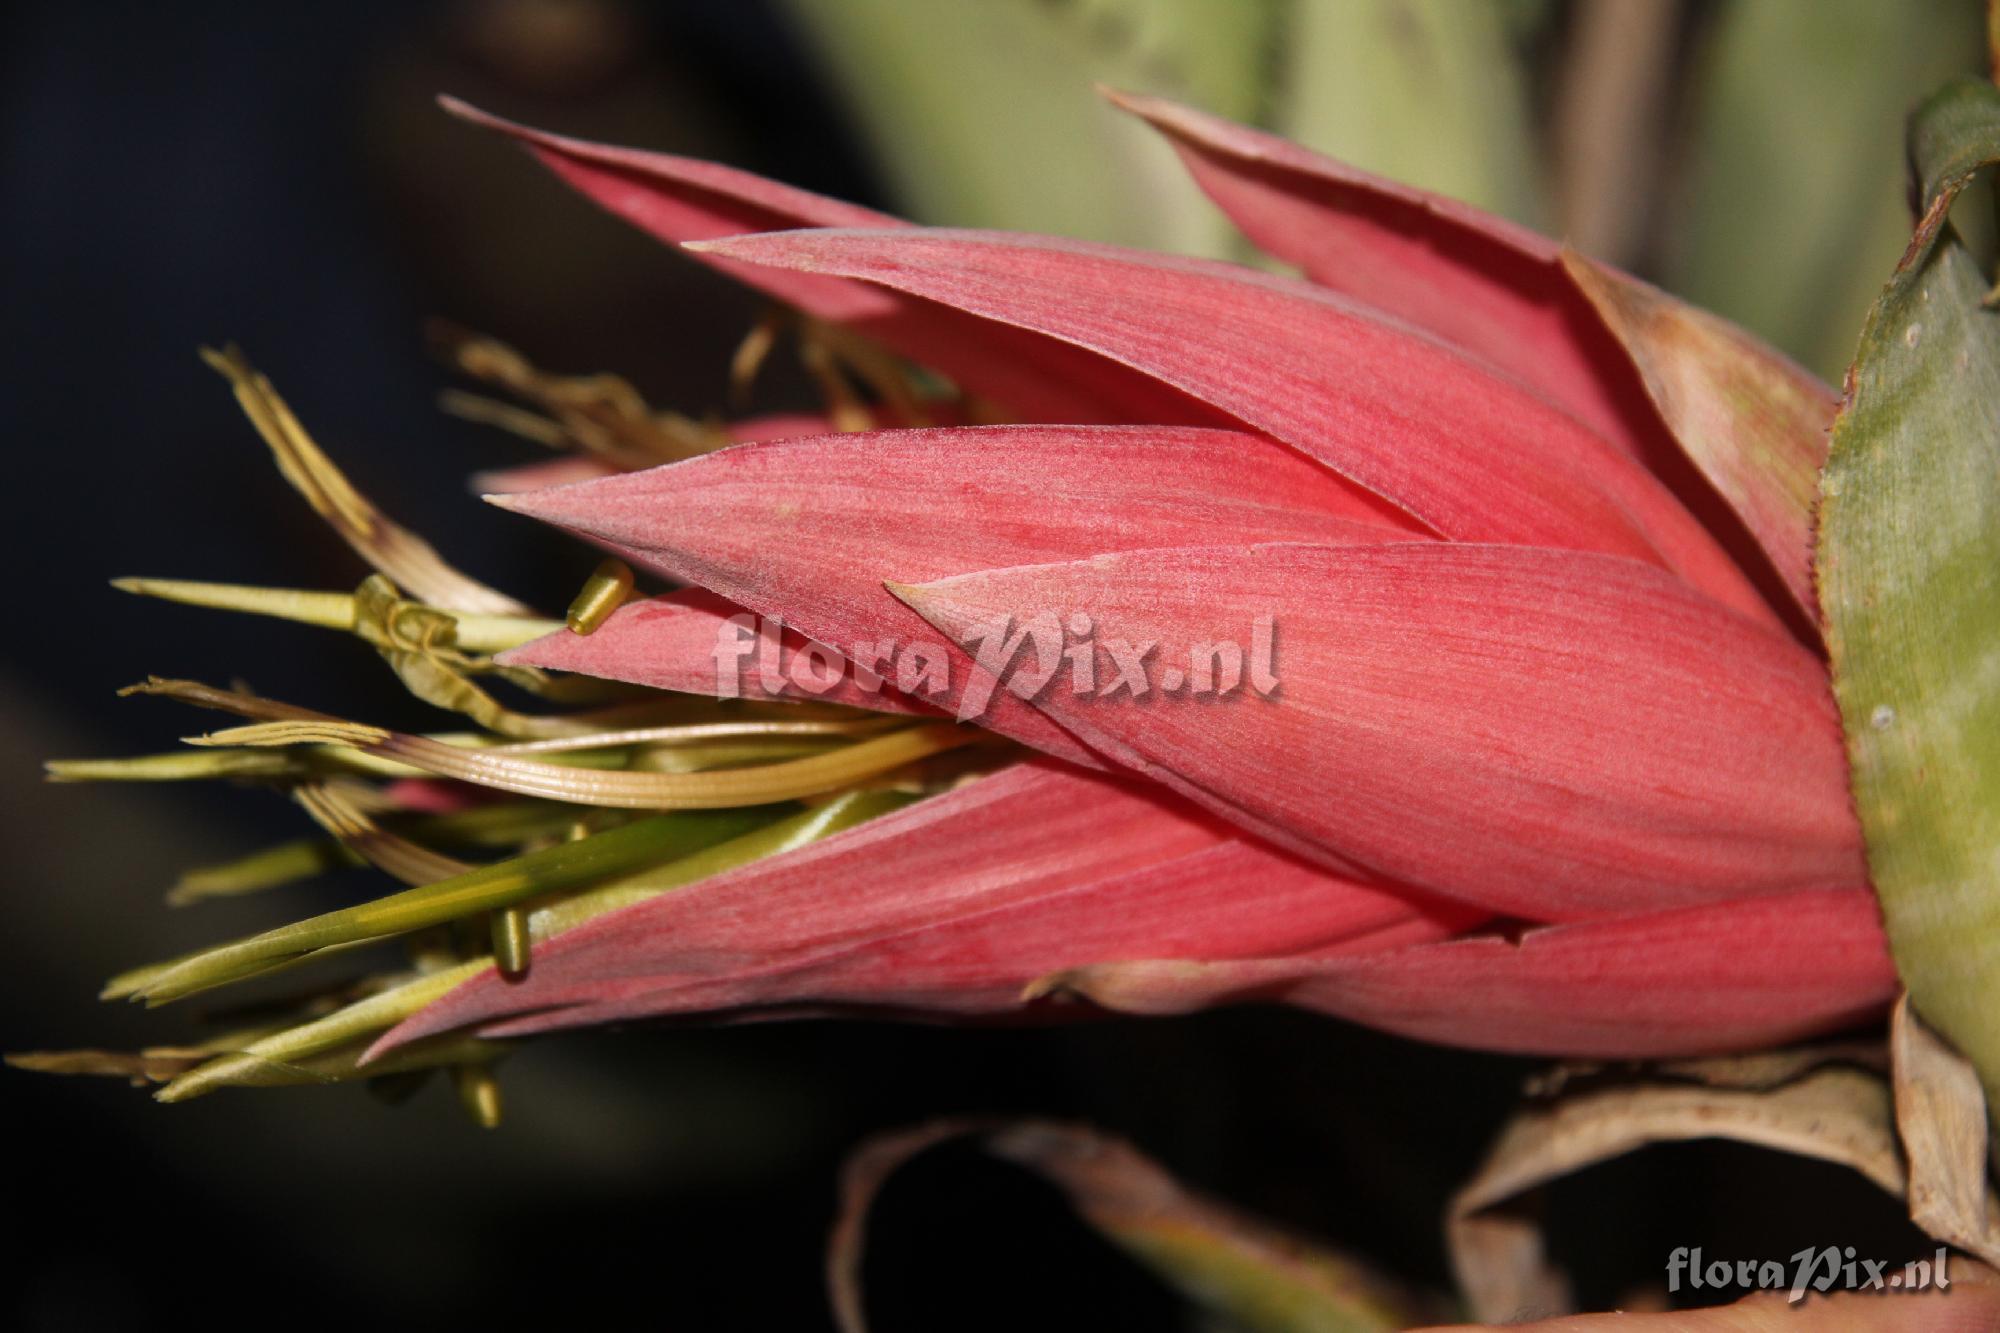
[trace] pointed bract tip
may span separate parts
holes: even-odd
[[[1580,286],[1607,286],[1615,279],[1624,276],[1602,264],[1564,238],[1559,245],[1558,259],[1565,272]]]
[[[1121,90],[1100,84],[1096,86],[1099,94],[1116,107],[1146,122],[1161,133],[1216,147],[1223,147],[1228,130],[1241,128],[1211,117],[1196,108],[1158,96]],[[1247,156],[1258,156],[1252,144],[1233,143],[1226,146]]]
[[[626,533],[629,525],[606,511],[598,500],[606,493],[598,488],[623,479],[619,477],[605,477],[544,487],[529,491],[488,493],[479,497],[485,502],[505,511],[588,537],[612,540]]]
[[[1105,82],[1096,82],[1093,87],[1098,96],[1115,106],[1134,115],[1149,119],[1168,112],[1173,104],[1153,96],[1116,87]]]
[[[1584,297],[1617,341],[1627,346],[1628,355],[1643,357],[1645,346],[1633,346],[1631,340],[1674,316],[1677,305],[1652,285],[1597,260],[1565,241],[1559,250],[1559,263],[1575,289]]]
[[[511,133],[524,131],[525,127],[484,110],[448,93],[439,93],[436,97],[437,106],[454,117],[479,126]]]
[[[807,273],[823,273],[867,280],[865,272],[850,270],[855,261],[848,247],[850,241],[864,246],[864,256],[859,262],[864,271],[868,266],[865,249],[885,241],[906,243],[912,240],[911,229],[809,226],[680,242],[680,248],[697,255]]]
[[[679,247],[691,253],[729,257],[745,257],[761,263],[761,253],[769,250],[783,250],[782,241],[808,233],[841,230],[837,228],[817,227],[800,227],[780,230],[744,233],[681,241]]]
[[[1020,991],[1018,999],[1024,1006],[1057,996],[1075,994],[1075,968],[1046,973],[1029,981]]]
[[[560,526],[580,524],[588,527],[588,505],[581,506],[575,501],[556,497],[555,493],[591,487],[604,478],[546,487],[528,491],[484,493],[479,498],[484,502],[502,510]]]
[[[469,124],[509,137],[531,147],[559,148],[574,142],[479,108],[451,95],[439,93],[436,102],[447,113]]]
[[[889,593],[925,619],[936,623],[941,597],[935,584],[908,584],[885,580],[881,586]]]

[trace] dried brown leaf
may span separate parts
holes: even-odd
[[[1563,1314],[1572,1307],[1567,1280],[1550,1264],[1537,1223],[1501,1205],[1558,1178],[1653,1143],[1708,1138],[1732,1139],[1850,1166],[1891,1194],[1903,1196],[1907,1176],[1895,1137],[1890,1093],[1882,1079],[1866,1070],[1821,1060],[1790,1081],[1762,1087],[1705,1086],[1691,1081],[1657,1081],[1586,1088],[1524,1111],[1506,1128],[1481,1170],[1455,1197],[1447,1212],[1447,1237],[1458,1282],[1476,1319],[1498,1321]],[[1717,1066],[1722,1076],[1771,1075],[1777,1067],[1738,1064]]]
[[[203,360],[229,380],[242,408],[272,451],[283,476],[372,568],[427,602],[452,610],[491,615],[529,615],[524,605],[456,570],[419,537],[387,518],[364,496],[359,493],[314,442],[270,383],[233,345],[222,350],[202,349]]]
[[[1243,1329],[1275,1333],[1350,1333],[1401,1328],[1439,1316],[1435,1306],[1398,1289],[1349,1258],[1188,1190],[1130,1145],[1082,1126],[1035,1120],[956,1117],[874,1138],[850,1157],[843,1174],[840,1208],[827,1253],[828,1280],[836,1318],[843,1333],[865,1333],[861,1270],[868,1211],[887,1178],[913,1157],[948,1140],[971,1137],[990,1153],[1036,1172],[1063,1191],[1085,1221],[1189,1298]]]
[[[1896,1120],[1909,1166],[1908,1199],[1912,1221],[1931,1236],[1975,1254],[1990,1263],[2000,1264],[2000,1207],[1988,1177],[1988,1126],[1984,1096],[1976,1069],[1916,1016],[1906,996],[1897,1006],[1892,1020],[1891,1043]]]

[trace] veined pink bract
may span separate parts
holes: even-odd
[[[782,652],[938,639],[954,670],[904,694],[893,679],[825,697],[895,711],[952,710],[981,679],[980,627],[1048,615],[1184,661],[1260,618],[1276,625],[1281,682],[1270,698],[1191,699],[995,687],[984,725],[1046,754],[866,824],[691,884],[551,937],[520,980],[488,971],[408,1018],[375,1051],[464,1027],[495,1035],[665,1014],[866,1008],[980,1014],[1076,999],[1142,1013],[1248,998],[1290,1001],[1436,1041],[1569,1055],[1650,1056],[1751,1047],[1827,1030],[1877,1011],[1894,991],[1847,792],[1844,755],[1810,612],[1809,509],[1832,393],[1730,325],[1518,228],[1176,106],[1121,98],[1168,135],[1217,204],[1307,279],[1045,238],[922,229],[714,166],[498,126],[607,209],[770,293],[939,371],[1019,424],[772,439],[645,471],[506,495],[505,506],[567,528],[691,589],[623,608],[588,637],[559,632],[506,660],[686,691],[718,687],[717,638],[736,616],[783,619]]]

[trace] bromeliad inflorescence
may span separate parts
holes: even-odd
[[[509,1039],[564,1027],[675,1014],[1165,1012],[1246,1000],[1287,1001],[1428,1040],[1565,1056],[1632,1057],[1746,1050],[1880,1014],[1896,989],[1867,875],[1814,607],[1809,509],[1834,395],[1739,329],[1531,233],[1176,106],[1121,99],[1162,132],[1243,232],[1306,278],[1039,237],[926,229],[709,164],[564,140],[452,108],[518,139],[561,177],[615,213],[796,308],[826,411],[726,425],[652,412],[618,380],[554,380],[493,343],[448,333],[453,360],[539,410],[457,395],[451,409],[578,452],[481,482],[500,506],[561,526],[679,588],[629,601],[627,572],[602,570],[565,627],[467,579],[360,499],[240,357],[216,357],[292,481],[379,573],[351,595],[133,582],[133,590],[349,629],[378,651],[421,699],[466,717],[474,730],[413,736],[185,681],[136,687],[246,718],[188,755],[56,767],[62,778],[235,776],[288,785],[333,841],[280,849],[184,886],[184,895],[249,889],[358,857],[413,885],[402,893],[127,974],[110,992],[158,1002],[395,937],[410,959],[264,1028],[103,1066],[168,1081],[170,1100],[220,1086],[374,1075],[437,1064],[481,1071]],[[1203,663],[1245,625],[1275,626],[1271,690],[1080,691],[1051,666],[1025,684],[995,627],[1031,622],[1116,635],[1127,659]],[[926,647],[933,670],[881,674],[855,648]],[[747,627],[761,670],[725,680]],[[746,345],[745,374],[779,334],[771,324]],[[468,1073],[468,1097],[490,1111],[491,1084]]]

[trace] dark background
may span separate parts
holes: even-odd
[[[113,700],[112,689],[150,671],[220,681],[241,675],[283,697],[377,720],[423,722],[366,650],[322,633],[131,600],[104,586],[121,573],[346,588],[363,571],[280,480],[196,345],[238,340],[366,492],[481,579],[560,606],[592,558],[475,502],[463,482],[474,469],[536,457],[533,447],[441,417],[432,400],[449,376],[425,355],[420,326],[434,314],[501,336],[554,370],[619,370],[659,403],[699,413],[718,404],[729,352],[757,311],[752,301],[575,200],[514,151],[434,111],[437,90],[562,131],[712,157],[887,208],[799,44],[763,4],[602,5],[580,30],[524,35],[507,3],[289,5],[15,4],[0,28],[0,251],[9,645],[0,680],[6,737],[0,1047],[131,1046],[175,1037],[186,1018],[98,1005],[95,987],[118,968],[357,892],[358,882],[263,903],[169,912],[158,897],[179,869],[296,833],[294,813],[274,796],[217,789],[49,787],[38,781],[41,758],[164,750],[197,724],[170,703]],[[0,1276],[0,1324],[25,1329],[140,1327],[179,1309],[224,1325],[602,1324],[630,1319],[685,1329],[823,1327],[819,1255],[841,1157],[869,1133],[956,1111],[1076,1116],[1130,1137],[1192,1183],[1357,1250],[1404,1279],[1443,1287],[1440,1211],[1502,1122],[1530,1063],[1417,1048],[1300,1014],[1258,1011],[1055,1030],[950,1030],[853,1023],[595,1034],[541,1043],[506,1065],[507,1123],[482,1134],[438,1086],[391,1110],[356,1088],[228,1094],[168,1109],[114,1083],[0,1073],[5,1209],[16,1227]],[[869,1274],[880,1329],[1179,1327],[1178,1302],[1072,1218],[1052,1190],[963,1150],[920,1160],[884,1196]],[[1823,1234],[1827,1208],[1880,1225],[1884,1251],[1901,1251],[1892,1205],[1837,1172],[1741,1148],[1661,1149],[1592,1173],[1554,1195],[1565,1253],[1590,1268],[1595,1304],[1658,1278],[1674,1245],[1759,1257],[1863,1237]],[[779,378],[763,405],[798,392]]]

